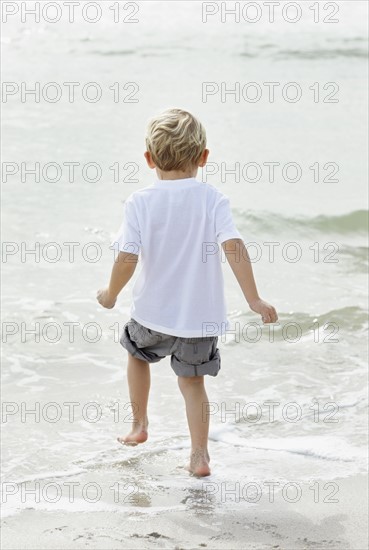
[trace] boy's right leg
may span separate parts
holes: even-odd
[[[147,408],[150,385],[150,368],[148,362],[137,358],[133,356],[128,352],[128,357],[127,376],[129,388],[130,400],[132,404],[132,411],[133,419],[132,428],[129,434],[117,438],[120,443],[127,445],[136,445],[145,442],[148,436],[147,430],[148,426]]]

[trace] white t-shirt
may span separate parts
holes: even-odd
[[[133,288],[133,302],[131,308],[131,317],[149,329],[180,337],[198,337],[222,335],[230,326],[227,318],[221,257],[221,243],[233,238],[242,238],[232,219],[229,199],[213,185],[201,182],[193,177],[174,180],[155,180],[152,185],[134,192],[125,200],[123,222],[110,248],[139,255],[140,271]]]

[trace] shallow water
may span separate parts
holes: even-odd
[[[78,20],[75,25],[12,22],[4,28],[5,81],[99,82],[105,93],[101,102],[21,102],[18,97],[10,98],[4,112],[4,162],[57,163],[63,167],[60,181],[36,181],[28,174],[22,183],[19,172],[3,184],[3,241],[14,244],[14,254],[3,257],[3,399],[6,407],[3,425],[3,481],[31,489],[54,481],[62,491],[61,499],[9,496],[4,509],[9,515],[25,508],[71,511],[133,509],[142,514],[200,506],[202,513],[251,505],[247,500],[222,502],[221,483],[283,483],[311,480],[332,480],[365,471],[366,421],[368,219],[365,180],[367,46],[364,21],[367,8],[364,2],[341,3],[342,23],[316,26],[306,19],[292,26],[282,23],[254,25],[202,23],[199,3],[140,3],[140,24],[119,27],[106,18],[94,27]],[[194,111],[206,125],[211,153],[210,168],[199,172],[199,178],[216,185],[231,198],[235,220],[251,251],[259,294],[277,308],[279,321],[272,330],[247,308],[228,265],[224,265],[229,318],[236,333],[219,342],[223,364],[218,377],[207,380],[211,419],[210,446],[213,474],[207,479],[219,489],[204,501],[205,482],[190,477],[183,469],[190,448],[183,403],[168,359],[152,366],[152,388],[149,408],[150,440],[144,447],[121,448],[114,439],[129,429],[129,400],[125,378],[126,360],[118,336],[129,315],[131,281],[114,311],[103,311],[95,301],[96,290],[107,282],[113,257],[108,246],[120,223],[123,201],[134,189],[151,184],[152,175],[142,162],[144,124],[153,113],[175,104]],[[202,102],[202,82],[246,82],[299,82],[304,93],[301,101],[293,105],[277,96],[275,103],[222,101],[217,94]],[[113,103],[108,87],[118,81],[139,84],[138,103]],[[70,182],[63,162],[100,163],[101,180],[90,184],[78,167],[74,182]],[[339,83],[339,103],[314,103],[309,87],[315,83]],[[286,181],[279,167],[274,182],[268,181],[267,162],[298,163],[302,172],[299,182]],[[111,167],[116,162],[137,164],[136,182],[114,183]],[[242,176],[243,165],[256,162],[263,172],[256,182]],[[81,490],[89,482],[101,488],[101,499],[91,504]],[[339,165],[338,182],[322,181],[331,171],[326,162]],[[76,499],[69,503],[67,482],[76,482]],[[314,182],[313,163],[320,163],[320,181]],[[225,172],[240,163],[240,178]],[[65,243],[76,242],[74,259]],[[115,502],[113,484],[118,483],[120,498]],[[25,252],[36,246],[38,257]],[[94,251],[101,252],[100,261],[94,261]],[[277,243],[273,260],[270,242]],[[132,165],[122,171],[129,176]],[[302,257],[294,262],[296,250]]]

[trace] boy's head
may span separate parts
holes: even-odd
[[[191,171],[205,164],[207,156],[206,149],[206,133],[204,127],[193,115],[186,111],[179,109],[168,109],[151,120],[147,128],[146,141],[147,152],[145,156],[150,167],[155,167],[161,171],[166,172],[176,171],[181,172]]]

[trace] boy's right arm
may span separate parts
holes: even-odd
[[[138,260],[138,255],[125,252],[119,252],[117,259],[114,262],[108,287],[104,289],[100,289],[97,294],[97,300],[104,308],[112,309],[115,305],[117,297],[121,291],[131,278],[136,268]]]
[[[273,323],[277,321],[278,316],[274,307],[260,298],[257,290],[250,259],[246,248],[242,239],[230,239],[222,243],[222,246],[232,270],[251,309],[257,313],[261,314],[264,323]]]

